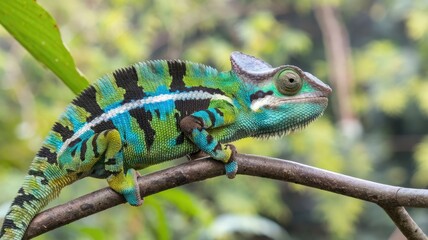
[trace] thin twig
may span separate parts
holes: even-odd
[[[404,188],[382,184],[352,177],[316,168],[290,161],[251,155],[238,154],[237,159],[239,167],[238,174],[257,176],[291,182],[340,194],[379,204],[386,209],[402,206],[428,208],[428,190]],[[34,218],[27,232],[29,238],[34,237],[53,229],[98,212],[125,202],[122,196],[113,191],[108,187],[83,196],[65,204],[54,207],[41,213]],[[142,196],[148,196],[172,188],[218,176],[224,175],[224,165],[214,160],[199,160],[189,162],[164,170],[143,176],[138,179]],[[403,222],[394,220],[401,230]]]

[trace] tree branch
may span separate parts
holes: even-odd
[[[402,206],[428,208],[428,190],[404,188],[377,183],[348,176],[308,166],[291,161],[250,155],[238,154],[236,158],[239,165],[238,174],[257,176],[295,183],[328,191],[372,202],[382,206],[406,237],[414,239],[426,239],[425,235],[407,213]],[[27,232],[27,237],[31,238],[79,219],[112,207],[125,202],[123,197],[109,188],[105,188],[52,208],[38,214],[31,223]],[[143,176],[138,179],[141,195],[146,196],[154,194],[161,191],[218,176],[224,175],[224,164],[207,159],[187,162],[174,167]]]

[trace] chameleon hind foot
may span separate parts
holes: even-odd
[[[230,157],[228,162],[226,163],[225,164],[225,168],[226,174],[229,179],[234,179],[238,170],[238,164],[236,160],[235,161],[235,157],[237,153],[236,147],[234,145],[230,144],[226,144],[224,150],[226,151],[230,151]]]
[[[143,202],[143,200],[140,194],[137,179],[140,174],[136,171],[133,169],[128,169],[127,173],[120,176],[122,174],[114,175],[107,181],[112,189],[121,194],[122,194],[128,203],[133,206],[140,206]]]

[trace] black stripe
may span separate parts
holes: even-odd
[[[13,220],[5,218],[3,222],[3,226],[0,232],[0,236],[3,236],[5,233],[5,229],[20,229],[15,223]]]
[[[80,138],[76,138],[78,139],[75,139],[69,143],[68,148],[72,148],[73,147],[83,139]]]
[[[117,85],[125,90],[124,98],[123,103],[129,102],[136,99],[141,99],[145,97],[145,93],[143,91],[142,87],[138,86],[138,77],[137,72],[134,66],[130,66],[130,67],[119,69],[114,72],[113,75],[116,81]]]
[[[212,124],[212,126],[215,126],[216,119],[214,113],[209,110],[205,110],[205,111],[208,115]]]
[[[273,91],[269,90],[271,91],[265,92],[261,90],[259,90],[254,93],[250,95],[250,100],[251,102],[260,98],[262,98],[268,95],[272,95],[273,93]]]
[[[207,139],[207,144],[211,144],[213,140],[214,140],[212,135],[210,133],[208,136],[207,134],[206,141]]]
[[[92,139],[92,142],[91,143],[94,154],[94,157],[97,158],[101,155],[99,153],[98,150],[98,146],[96,141],[97,141],[99,134],[95,134]]]
[[[56,152],[51,152],[47,147],[43,146],[39,151],[37,154],[37,156],[41,157],[45,157],[47,158],[47,162],[51,164],[57,164],[57,156]]]
[[[91,114],[86,119],[87,123],[91,121],[95,118],[99,116],[105,112],[101,109],[101,108],[97,102],[96,97],[96,90],[94,86],[90,86],[80,95],[75,99],[74,99],[72,103],[77,106],[84,108],[84,109]],[[115,127],[112,121],[108,120],[100,123],[90,129],[97,133],[108,129],[114,129]]]
[[[77,149],[77,147],[73,149],[71,153],[71,155],[74,159]]]
[[[219,108],[215,108],[215,110],[219,115],[223,117],[224,115],[224,114]]]
[[[80,95],[75,99],[74,99],[72,103],[77,106],[84,108],[85,110],[91,114],[91,115],[87,117],[86,121],[89,122],[93,120],[95,118],[105,112],[100,108],[100,107],[97,102],[96,97],[96,90],[94,86],[90,86]]]
[[[49,182],[44,174],[44,172],[43,171],[35,170],[30,169],[28,173],[28,175],[31,175],[36,177],[40,177],[42,178],[41,182],[43,185],[47,185]]]
[[[107,130],[112,129],[116,129],[115,125],[114,124],[111,120],[107,120],[109,121],[104,121],[96,125],[91,128],[95,133],[99,133],[104,131]]]
[[[112,158],[108,159],[106,162],[105,160],[105,165],[116,165],[116,159],[115,158]]]
[[[176,112],[174,115],[175,120],[176,124],[176,130],[180,132],[180,134],[176,137],[175,141],[175,145],[179,145],[183,143],[185,139],[185,134],[182,132],[181,131],[180,123],[181,119],[180,113]]]
[[[176,128],[179,132],[181,130],[180,126],[180,122],[182,118],[181,115],[181,113],[177,112],[175,112],[174,115],[176,127]]]
[[[85,140],[81,143],[80,148],[80,160],[83,161],[85,160],[87,148],[87,140]]]
[[[194,127],[200,131],[204,130],[203,129],[203,119],[199,117],[191,116],[193,117],[195,121],[194,122]]]
[[[192,87],[184,89],[183,92],[197,91],[201,91],[213,94],[219,94],[225,96],[227,95],[221,90],[216,88],[211,88],[200,86],[192,86]]]
[[[16,198],[14,200],[12,204],[13,205],[17,205],[23,208],[25,203],[30,203],[32,201],[39,201],[35,196],[31,194],[27,194],[25,193],[23,188],[21,187],[18,192],[18,194]]]
[[[72,130],[58,122],[56,122],[52,130],[60,134],[63,142],[67,139],[71,138],[72,137],[74,133],[73,130]]]
[[[180,120],[185,117],[190,115],[195,112],[202,110],[204,110],[208,108],[210,103],[210,99],[202,99],[204,100],[199,100],[196,102],[185,100],[179,100],[175,101],[175,106],[177,110],[180,114]]]
[[[175,141],[175,145],[179,145],[184,143],[185,138],[185,134],[182,132],[176,137]]]
[[[167,62],[169,73],[172,78],[172,82],[170,86],[171,91],[180,90],[185,89],[186,87],[184,82],[183,79],[186,73],[186,63],[178,60],[173,60],[171,61],[167,61]]]
[[[179,100],[175,101],[175,107],[180,114],[180,120],[185,117],[190,115],[195,112],[202,110],[204,110],[208,108],[210,103],[210,99],[202,99],[198,100]],[[213,94],[220,94],[224,96],[225,96],[224,92],[218,89],[202,87],[192,87],[184,90],[183,91],[183,92],[196,91],[200,91],[207,92]],[[223,116],[222,113],[221,116]],[[179,120],[178,123],[180,122]]]
[[[151,122],[153,118],[151,112],[145,111],[141,108],[136,108],[138,109],[133,109],[129,111],[130,116],[134,118],[137,122],[139,126],[143,131],[145,135],[145,138],[144,138],[147,150],[150,150],[154,142],[154,137],[156,133],[156,132],[151,126]]]

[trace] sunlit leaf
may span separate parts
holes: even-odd
[[[30,0],[14,0],[14,1],[0,0],[0,24],[36,58],[58,76],[74,93],[78,93],[88,86],[88,82],[77,70],[73,59],[68,51],[63,44],[58,27],[55,21],[36,1]]]
[[[416,40],[420,40],[420,39],[428,34],[428,16],[425,11],[414,11],[409,14],[406,24],[407,24],[407,30],[409,34],[412,38]]]

